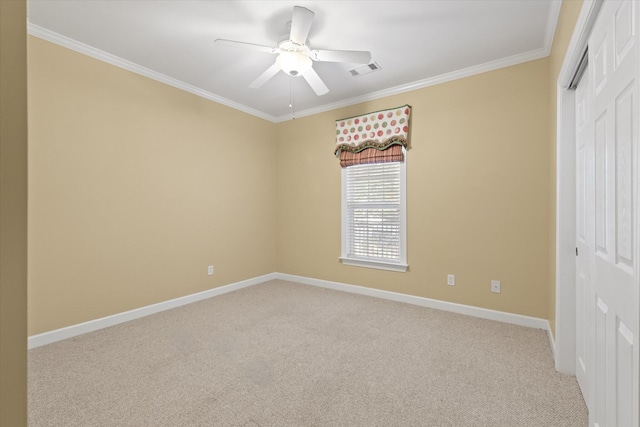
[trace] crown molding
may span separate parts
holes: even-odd
[[[559,17],[562,4],[562,0],[551,1],[547,20],[547,24],[545,33],[544,44],[544,48],[546,52],[545,56],[550,54],[552,49],[557,24]]]
[[[186,83],[182,81],[168,76],[119,57],[44,28],[28,22],[28,34],[59,45],[118,67],[149,78],[176,88],[215,102],[246,113],[275,123],[276,118],[263,112],[225,98]]]
[[[383,90],[370,93],[360,96],[306,110],[296,111],[296,118],[312,115],[382,98],[432,86],[451,81],[503,68],[546,57],[549,54],[545,48],[540,48],[535,50],[485,63],[459,70],[431,77],[421,80]],[[283,116],[279,116],[275,118],[274,122],[283,122],[291,119],[291,114]]]

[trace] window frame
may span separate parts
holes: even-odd
[[[370,258],[349,257],[347,247],[348,220],[347,197],[347,167],[341,169],[341,255],[339,258],[342,264],[346,265],[400,272],[405,272],[408,270],[407,253],[407,235],[406,182],[406,166],[407,160],[406,151],[403,147],[404,162],[400,162],[399,181],[400,179],[400,200],[399,204],[400,214],[400,230],[399,234],[400,242],[399,260],[396,262],[388,260],[384,261]]]

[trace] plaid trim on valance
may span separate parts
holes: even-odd
[[[346,167],[354,165],[363,164],[398,162],[404,162],[403,145],[393,145],[382,151],[376,148],[366,148],[358,153],[354,153],[350,151],[341,151],[339,156],[341,167]]]

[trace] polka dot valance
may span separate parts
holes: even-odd
[[[411,109],[409,104],[396,108],[368,113],[363,115],[342,119],[336,121],[336,144],[334,154],[341,159],[346,155],[351,158],[365,150],[369,151],[373,150],[384,151],[393,146],[399,146],[407,147],[409,136],[409,124]],[[373,158],[369,154],[366,158]]]

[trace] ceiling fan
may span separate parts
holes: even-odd
[[[274,63],[250,84],[250,88],[259,88],[281,70],[293,77],[302,76],[318,96],[326,94],[329,90],[312,66],[312,61],[329,62],[344,62],[362,64],[368,64],[371,59],[371,53],[366,51],[328,50],[310,49],[307,39],[315,12],[303,7],[294,6],[289,37],[279,43],[277,47],[273,47],[237,41],[221,39],[214,40],[216,44],[251,49],[257,51],[278,55]]]

